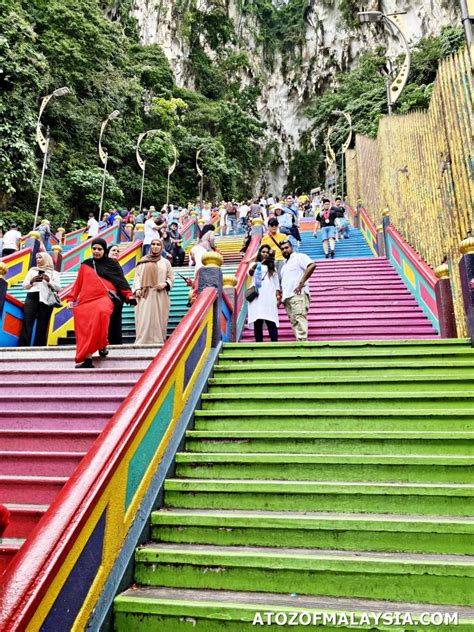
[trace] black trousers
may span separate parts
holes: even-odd
[[[266,323],[270,339],[273,342],[278,342],[278,330],[276,324],[272,321],[260,319],[254,321],[254,333],[256,342],[263,342],[263,326],[264,322]]]
[[[36,321],[36,329],[34,341],[34,346],[45,346],[47,341],[47,337],[50,318],[54,308],[39,301],[39,292],[29,292],[24,303],[24,310],[22,330],[20,336],[18,346],[23,347],[31,346],[32,334],[35,321]]]
[[[175,247],[173,253],[173,261],[172,265],[175,266],[183,266],[184,261],[185,257],[185,252],[183,248],[181,247]]]
[[[2,253],[2,257],[5,257],[9,255],[18,252],[14,249],[8,248],[3,248]]]
[[[123,303],[114,301],[114,308],[110,320],[108,334],[109,344],[114,345],[122,345],[122,315]]]

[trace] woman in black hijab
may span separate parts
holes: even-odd
[[[92,355],[97,349],[103,358],[108,354],[107,346],[109,342],[108,336],[110,320],[114,310],[115,303],[121,302],[121,297],[128,302],[135,303],[129,284],[125,278],[121,267],[117,261],[107,256],[107,245],[104,239],[96,238],[91,242],[92,258],[85,260],[80,266],[77,279],[68,297],[68,307],[74,311],[74,322],[76,338],[76,368],[94,368],[92,361]]]

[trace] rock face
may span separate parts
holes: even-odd
[[[410,44],[416,43],[421,37],[438,34],[442,26],[459,23],[460,18],[455,0],[419,0],[415,3],[401,0],[370,0],[355,4],[350,0],[310,0],[305,11],[302,44],[290,53],[278,51],[273,54],[270,65],[266,59],[258,33],[261,26],[255,15],[240,7],[252,4],[252,0],[134,0],[132,12],[138,23],[142,43],[161,45],[175,74],[177,84],[190,89],[194,88],[194,79],[189,63],[190,46],[185,34],[186,13],[191,9],[203,12],[218,9],[226,14],[232,22],[237,37],[233,49],[247,52],[251,67],[240,75],[242,86],[259,79],[262,92],[257,102],[260,118],[268,124],[268,140],[276,141],[279,147],[281,165],[261,175],[267,189],[280,194],[285,185],[288,162],[292,151],[299,147],[301,134],[311,125],[304,113],[311,97],[327,86],[334,85],[334,78],[337,71],[350,69],[360,52],[384,44],[392,57],[403,52],[399,40],[385,28],[378,25],[367,25],[355,28],[348,26],[341,9],[343,4],[355,6],[361,10],[380,10],[387,14],[404,11],[408,12],[403,18],[407,38]],[[214,53],[213,48],[201,35],[201,42],[210,59]]]

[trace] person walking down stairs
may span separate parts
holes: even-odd
[[[321,232],[321,237],[326,258],[334,258],[335,254],[336,225],[336,220],[338,216],[337,212],[330,208],[330,200],[326,198],[323,201],[323,205],[321,210],[315,218],[316,222],[315,229],[313,234],[316,239],[319,229]]]
[[[296,339],[300,342],[305,342],[308,338],[308,313],[310,302],[310,292],[308,280],[316,269],[316,263],[311,260],[306,254],[294,252],[291,243],[288,241],[280,244],[285,263],[282,267],[281,272],[282,301],[290,321]]]
[[[108,355],[107,345],[109,344],[108,333],[110,320],[114,307],[114,301],[119,300],[119,293],[131,304],[135,303],[131,290],[120,265],[117,261],[107,256],[107,245],[104,239],[96,237],[91,243],[92,258],[86,260],[80,265],[78,277],[67,298],[68,308],[74,311],[74,326],[76,338],[76,368],[94,368],[91,355],[97,350],[102,358]]]
[[[275,264],[274,251],[266,244],[260,247],[257,257],[257,262],[250,267],[249,271],[249,275],[252,279],[249,290],[253,288],[253,299],[248,298],[249,302],[248,309],[248,321],[250,326],[253,325],[256,342],[263,342],[263,325],[266,324],[271,342],[278,342],[278,327],[279,323],[278,314],[278,305],[281,300],[281,293],[279,277]]]

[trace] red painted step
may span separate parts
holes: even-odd
[[[79,430],[75,431],[67,430],[22,430],[19,429],[15,430],[0,430],[0,445],[4,451],[29,451],[37,449],[40,444],[42,450],[50,450],[54,452],[84,452],[88,450],[99,435],[99,431],[89,430]]]

